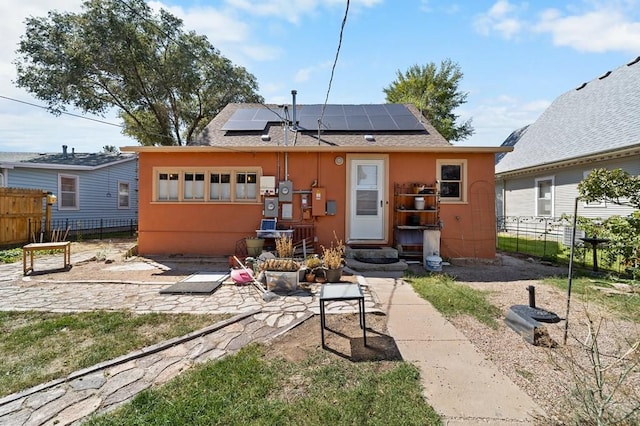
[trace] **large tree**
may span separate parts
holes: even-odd
[[[48,104],[49,111],[59,113],[72,106],[88,113],[103,115],[115,107],[124,123],[124,133],[135,138],[143,145],[186,145],[229,102],[264,102],[257,92],[257,83],[254,76],[241,67],[235,66],[210,44],[205,36],[183,31],[183,22],[163,9],[155,14],[144,0],[88,0],[83,5],[83,12],[78,14],[50,11],[46,17],[31,17],[26,20],[26,31],[20,41],[15,62],[18,76],[15,83]]]
[[[466,102],[468,93],[459,92],[458,87],[463,75],[458,64],[448,59],[441,61],[439,70],[435,62],[422,66],[416,65],[412,66],[405,72],[397,71],[397,79],[387,87],[383,89],[388,103],[409,103],[415,105],[426,117],[444,138],[450,141],[460,141],[472,135],[474,131],[470,119],[461,124],[456,123],[458,116],[453,113],[456,108]]]

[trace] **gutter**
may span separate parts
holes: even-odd
[[[216,153],[225,152],[244,152],[248,153],[263,152],[333,152],[356,153],[381,153],[404,152],[468,154],[479,153],[494,153],[511,152],[514,147],[504,147],[500,146],[492,147],[478,147],[466,146],[462,147],[449,145],[443,146],[338,146],[313,146],[309,145],[305,146],[298,145],[294,146],[231,146],[227,147],[215,146],[127,146],[118,148],[123,152],[146,153],[199,153],[212,152]]]
[[[605,161],[615,159],[631,157],[635,155],[640,156],[640,143],[626,148],[599,152],[580,157],[576,157],[560,161],[512,170],[501,172],[495,172],[495,179],[519,176],[564,168],[566,167],[592,163],[594,161]]]

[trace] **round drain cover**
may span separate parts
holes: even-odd
[[[558,315],[554,313],[538,307],[531,307],[527,305],[515,305],[511,307],[514,312],[523,317],[529,317],[535,320],[540,322],[553,323],[559,322],[561,320]]]

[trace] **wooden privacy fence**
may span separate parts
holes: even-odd
[[[44,205],[43,201],[47,194],[45,190],[37,189],[15,188],[0,188],[0,246],[8,246],[21,244],[30,241],[32,235],[39,235],[41,231],[42,221],[44,214]]]

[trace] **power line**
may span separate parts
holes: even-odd
[[[328,101],[329,96],[335,71],[341,47],[343,36],[343,34],[347,19],[348,15],[350,1],[347,0],[347,3],[345,13],[342,22],[339,35],[339,41],[336,53],[332,67],[330,78],[326,95],[322,110],[320,119],[319,120],[319,124],[321,123],[323,118]]]
[[[66,112],[67,111],[56,110],[56,112],[62,114],[71,116],[99,123],[117,127],[124,128],[124,126],[118,124],[112,123],[106,121],[84,116],[77,114]],[[51,112],[50,108],[40,105],[21,100],[16,99],[6,96],[0,95],[0,98],[20,103],[39,108],[44,109]]]

